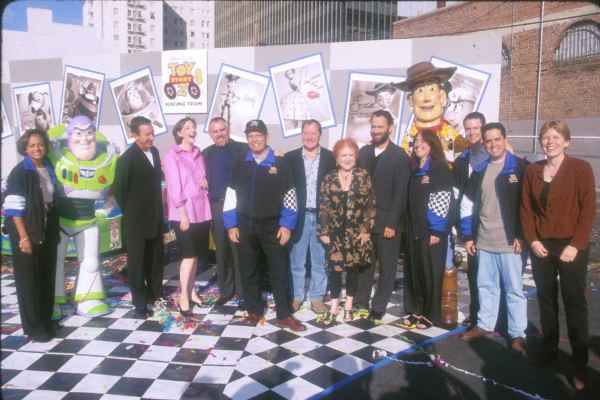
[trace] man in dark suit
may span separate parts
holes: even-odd
[[[321,124],[317,120],[311,119],[304,122],[302,126],[302,147],[291,151],[285,154],[285,159],[291,167],[296,191],[298,206],[298,221],[291,240],[290,255],[293,300],[292,309],[296,312],[302,304],[304,297],[307,251],[310,250],[311,270],[311,280],[307,296],[315,313],[321,313],[325,311],[323,300],[327,284],[327,275],[325,271],[325,250],[316,233],[319,204],[319,192],[324,176],[335,168],[335,160],[331,151],[320,146],[320,140],[322,132]]]
[[[391,142],[390,137],[394,122],[392,115],[386,110],[378,110],[373,113],[371,119],[371,129],[372,143],[363,147],[360,152],[358,166],[367,170],[371,177],[376,199],[376,219],[374,231],[372,237],[375,253],[371,270],[359,275],[359,281],[357,293],[355,297],[356,308],[367,308],[373,282],[375,266],[378,262],[380,270],[379,283],[371,303],[371,307],[368,317],[371,321],[381,320],[384,314],[394,287],[398,259],[400,251],[401,235],[406,204],[408,180],[410,171],[408,156],[400,147]]]
[[[245,157],[249,150],[248,144],[234,141],[230,137],[230,127],[226,120],[220,117],[215,117],[209,122],[208,131],[214,144],[206,148],[203,152],[207,173],[207,178],[209,185],[208,189],[213,219],[212,233],[216,249],[217,274],[220,296],[216,303],[220,305],[225,304],[235,294],[242,300],[242,287],[237,244],[230,242],[223,220],[223,208],[226,189],[230,182],[232,166]]]
[[[147,318],[150,314],[146,304],[162,297],[163,261],[163,211],[161,183],[162,179],[161,163],[158,150],[153,146],[154,130],[150,120],[142,116],[131,119],[130,126],[136,142],[126,150],[118,160],[112,192],[120,207],[123,215],[122,230],[127,253],[128,263],[127,274],[136,316],[140,318]]]

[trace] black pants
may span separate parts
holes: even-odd
[[[33,245],[32,254],[22,253],[19,247],[19,236],[10,236],[14,265],[14,275],[21,322],[24,333],[34,339],[38,336],[47,334],[53,335],[53,324],[51,319],[53,310],[57,251],[57,241]]]
[[[379,262],[379,279],[377,287],[371,303],[371,308],[377,312],[385,312],[394,287],[400,250],[401,236],[398,230],[392,239],[385,239],[382,234],[373,234],[372,239],[374,246],[373,262],[372,267],[367,271],[359,276],[358,286],[355,300],[355,304],[368,306],[374,279],[374,274],[377,262]]]
[[[588,361],[588,317],[587,304],[585,296],[587,268],[589,257],[589,247],[584,251],[578,251],[575,261],[568,263],[562,262],[559,258],[563,250],[569,244],[569,239],[549,239],[541,241],[550,254],[542,259],[531,253],[533,275],[537,288],[537,294],[540,310],[540,317],[544,340],[544,347],[548,349],[556,349],[559,343],[558,294],[559,281],[557,279],[557,274],[560,278],[560,288],[563,300],[566,318],[568,336],[572,349],[574,364],[586,365]]]
[[[364,272],[359,274],[359,271],[364,271],[367,269],[364,267],[356,267],[352,269],[347,269],[346,282],[346,296],[354,297],[357,289],[359,276],[364,274]],[[342,287],[342,275],[343,271],[339,271],[331,270],[328,276],[328,283],[332,299],[338,299],[340,295]]]
[[[162,296],[163,264],[163,236],[160,234],[153,238],[142,238],[125,235],[124,239],[126,247],[128,260],[127,265],[127,278],[129,287],[131,291],[133,305],[137,308],[144,308],[148,302],[152,302]]]
[[[441,323],[441,297],[442,281],[448,245],[447,236],[441,236],[439,242],[433,246],[429,246],[429,237],[418,239],[408,239],[407,263],[404,269],[404,311],[408,314],[424,315],[437,325]]]
[[[468,264],[467,274],[470,296],[470,304],[469,309],[471,324],[474,327],[477,323],[477,317],[479,309],[479,301],[477,281],[478,267],[477,256],[472,256],[468,254],[467,257],[467,266]],[[503,295],[500,299],[504,299]]]
[[[223,200],[211,200],[211,210],[213,218],[213,222],[212,231],[216,249],[217,279],[221,298],[228,298],[236,294],[240,297],[243,297],[242,290],[242,286],[237,244],[231,242],[224,226],[223,217]]]
[[[259,253],[262,248],[267,260],[267,264],[270,275],[271,287],[276,307],[277,319],[284,319],[290,316],[290,311],[288,287],[288,267],[287,253],[285,247],[280,245],[277,236],[279,228],[278,218],[262,219],[250,219],[246,216],[238,214],[240,268],[244,293],[244,297],[248,312],[263,315],[264,305],[260,295],[259,278]]]

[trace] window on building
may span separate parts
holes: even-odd
[[[194,42],[190,42],[190,46],[188,47],[192,48],[195,48],[195,43]]]
[[[510,53],[507,46],[503,44],[502,47],[502,54],[501,67],[504,68],[509,68],[511,64],[511,58]]]
[[[129,36],[128,37],[128,43],[133,43],[133,37]]]
[[[206,28],[209,28],[210,24],[210,21],[206,21]]]
[[[174,17],[174,21],[175,25],[178,25],[179,23],[179,21],[177,17]]]
[[[118,21],[113,21],[113,29],[118,29],[118,25],[119,25]]]
[[[118,15],[119,11],[119,9],[115,7],[114,9],[113,7],[113,15]]]
[[[600,24],[590,21],[582,21],[571,26],[565,31],[558,47],[555,52],[555,61],[559,62],[584,58],[600,55]]]
[[[203,19],[201,22],[201,27],[204,28],[205,26],[205,22]]]
[[[149,27],[150,33],[154,33],[155,31],[155,27],[154,25],[150,25],[150,29]]]
[[[184,36],[184,30],[180,30],[179,34],[181,35],[179,36]]]
[[[178,46],[178,42],[176,41],[174,41],[174,46],[177,47]]]
[[[190,32],[190,37],[194,37],[195,36],[195,32],[193,31]]]
[[[114,36],[114,40],[117,41],[119,40],[119,35],[115,34]]]
[[[150,41],[151,46],[154,48],[156,44],[156,40],[155,38],[151,38]]]
[[[137,43],[141,45],[142,44],[142,40],[141,37],[137,37]]]
[[[156,13],[152,12],[150,14],[150,19],[154,19],[153,20],[155,19],[155,14]]]
[[[130,30],[132,29],[132,24],[130,23],[127,24],[127,29]]]
[[[194,26],[195,22],[194,20],[190,20],[190,26]]]
[[[206,39],[209,39],[210,35],[209,33],[206,33]]]
[[[130,17],[131,17],[132,13],[132,12],[129,8],[127,11],[127,16]]]

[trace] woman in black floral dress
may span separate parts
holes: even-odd
[[[333,151],[338,168],[326,175],[322,183],[320,193],[321,197],[317,232],[327,249],[327,257],[328,281],[331,294],[330,312],[325,316],[324,323],[328,325],[334,322],[339,312],[339,297],[342,286],[342,272],[347,270],[346,285],[346,300],[344,304],[344,322],[353,320],[352,303],[358,281],[358,274],[371,265],[372,243],[370,237],[374,225],[375,209],[375,198],[368,172],[355,166],[360,150],[353,139],[342,139],[335,144]]]

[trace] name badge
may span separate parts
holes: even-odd
[[[518,179],[516,175],[515,174],[511,174],[509,177],[509,183],[518,183]]]
[[[275,166],[271,166],[273,167],[270,167],[269,172],[269,174],[277,174],[277,172],[278,172],[276,167]]]
[[[426,175],[421,178],[421,184],[429,184],[429,177],[430,176]]]

